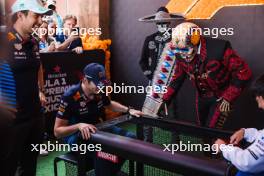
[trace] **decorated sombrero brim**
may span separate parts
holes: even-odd
[[[179,13],[169,13],[162,11],[160,11],[156,13],[151,15],[148,15],[138,19],[141,22],[147,22],[152,23],[150,22],[157,23],[170,22],[172,21],[181,20],[185,19],[183,15]]]

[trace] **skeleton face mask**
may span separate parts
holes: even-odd
[[[175,49],[176,57],[180,59],[184,59],[184,61],[189,63],[190,62],[193,60],[196,54],[198,49],[198,45],[200,41],[200,34],[198,30],[195,30],[199,28],[199,27],[193,23],[185,22],[186,23],[182,23],[175,28],[173,29],[172,36],[172,41],[175,47]]]
[[[163,34],[164,33],[167,31],[168,31],[169,27],[169,23],[157,23],[157,28],[159,32]]]

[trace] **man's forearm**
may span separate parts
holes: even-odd
[[[70,44],[72,41],[71,39],[66,39],[63,43],[58,45],[56,48],[57,50],[62,51],[60,50],[65,50]]]
[[[79,124],[74,124],[76,125],[73,125],[61,127],[56,128],[54,131],[56,137],[59,138],[65,137],[75,133],[79,131]]]
[[[233,165],[241,171],[247,171],[251,168],[252,158],[247,150],[243,150],[237,147],[233,146],[225,146],[225,150],[222,151],[223,153],[224,158],[231,162]]]
[[[126,112],[128,111],[128,107],[121,104],[117,102],[113,101],[111,101],[111,104],[107,107],[114,111],[119,112],[127,113]]]

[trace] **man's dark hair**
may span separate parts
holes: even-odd
[[[17,13],[13,14],[11,18],[11,21],[13,25],[17,20],[18,19],[17,15],[18,11]],[[27,10],[25,10],[23,11],[20,12],[26,15],[24,16],[27,16],[29,11]]]
[[[259,77],[257,79],[253,85],[252,84],[251,90],[254,96],[262,96],[264,99],[264,74]]]

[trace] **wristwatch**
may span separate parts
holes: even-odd
[[[130,114],[131,107],[130,106],[126,107],[128,108],[126,112],[126,113]]]

